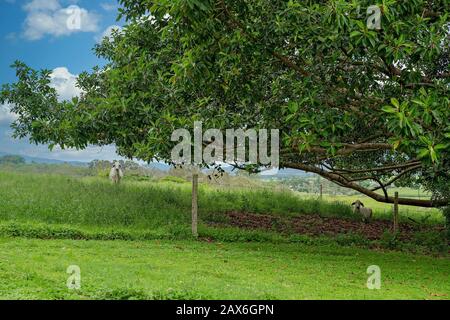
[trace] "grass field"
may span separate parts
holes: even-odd
[[[59,240],[29,240],[17,239],[0,239],[0,298],[25,299],[250,299],[448,299],[450,292],[449,272],[450,260],[395,253],[379,253],[355,248],[323,247],[287,244],[229,243],[205,243],[189,241],[81,241]],[[68,276],[66,270],[69,265],[79,265],[81,272],[81,289],[77,291],[67,290],[66,283]],[[366,286],[368,275],[366,271],[369,265],[378,265],[381,270],[381,290],[369,290]]]
[[[190,231],[190,183],[128,181],[114,187],[108,180],[97,177],[72,176],[0,171],[0,294],[0,298],[37,299],[164,299],[188,298],[256,299],[260,298],[291,299],[315,298],[322,299],[447,299],[450,292],[450,261],[446,255],[428,256],[385,250],[368,250],[360,247],[366,240],[350,236],[336,239],[282,234],[274,231],[246,230],[233,227],[213,227],[206,222],[210,219],[220,221],[226,211],[250,212],[281,217],[293,217],[306,214],[355,219],[347,203],[351,198],[340,199],[342,203],[312,199],[290,192],[278,192],[265,189],[223,189],[205,185],[200,186],[200,242],[191,238]],[[70,265],[79,265],[82,272],[82,290],[76,292],[67,290],[65,269]],[[382,290],[370,290],[366,288],[368,265],[379,265],[382,272]],[[422,223],[442,225],[443,219],[439,211],[429,211],[432,217]],[[421,222],[421,213],[412,213],[414,218]],[[429,238],[427,242],[435,242],[435,238]]]
[[[179,222],[183,223],[188,222],[190,204],[190,183],[185,183],[134,181],[126,181],[118,186],[112,186],[108,180],[95,177],[76,177],[57,175],[21,173],[0,171],[0,220],[29,221],[52,223],[67,223],[72,225],[115,226],[126,226],[131,225],[135,228],[164,228],[168,225],[173,227]],[[233,210],[280,215],[290,215],[320,213],[325,216],[334,216],[352,218],[359,218],[352,213],[349,204],[356,199],[363,199],[367,206],[374,208],[374,219],[390,218],[390,213],[384,214],[392,207],[387,204],[381,204],[361,196],[325,196],[325,201],[319,201],[311,195],[289,192],[276,192],[265,189],[224,189],[203,185],[200,188],[199,206],[202,213],[231,211]],[[406,213],[420,221],[443,224],[445,219],[439,210],[400,206],[400,217],[406,221]]]
[[[154,183],[142,181],[125,182],[118,186],[112,186],[108,180],[95,177],[74,178],[61,175],[48,175],[0,172],[0,221],[29,222],[52,224],[69,224],[73,226],[96,227],[127,227],[132,226],[134,230],[138,229],[168,231],[174,234],[188,228],[191,203],[189,183]],[[233,210],[280,215],[290,215],[314,213],[321,213],[325,215],[353,216],[349,206],[337,203],[330,203],[301,198],[292,193],[272,192],[268,190],[223,190],[201,185],[199,203],[201,215]]]

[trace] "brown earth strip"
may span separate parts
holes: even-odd
[[[314,236],[324,235],[329,236],[333,236],[350,233],[355,234],[359,234],[370,240],[379,240],[386,230],[391,230],[392,226],[392,222],[384,220],[374,220],[370,223],[342,218],[326,217],[322,217],[318,215],[301,215],[294,217],[282,217],[270,215],[238,212],[227,212],[226,214],[227,222],[223,223],[210,223],[236,227],[244,229],[257,229],[274,231],[291,234],[293,233]],[[402,240],[407,240],[412,238],[413,234],[419,231],[441,231],[444,227],[436,226],[415,225],[402,222],[399,226],[400,231],[399,238]]]

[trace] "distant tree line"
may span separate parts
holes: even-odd
[[[346,188],[340,186],[332,182],[322,178],[320,176],[314,175],[315,176],[301,177],[290,177],[284,178],[277,180],[278,183],[294,191],[315,194],[320,194],[320,187],[322,184],[323,193],[333,195],[350,195],[359,194],[356,191]],[[368,182],[363,182],[367,184],[366,187],[371,187]]]
[[[0,164],[12,164],[16,165],[21,164],[25,164],[26,162],[24,158],[20,156],[16,155],[6,155],[1,157],[0,158]]]

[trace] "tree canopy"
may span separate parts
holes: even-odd
[[[78,83],[84,94],[72,101],[59,101],[55,90],[50,87],[50,70],[35,71],[22,62],[15,62],[18,82],[2,86],[0,101],[11,103],[18,117],[13,126],[17,137],[29,136],[32,142],[84,149],[88,144],[103,145],[115,143],[121,155],[149,161],[155,158],[168,160],[174,143],[170,141],[171,132],[179,128],[192,128],[194,121],[203,121],[203,128],[279,128],[281,135],[280,166],[315,173],[342,186],[356,190],[382,202],[394,202],[387,188],[392,185],[419,185],[434,193],[431,200],[399,198],[399,203],[420,206],[447,206],[450,198],[450,174],[449,33],[448,0],[385,0],[381,2],[332,0],[315,1],[301,0],[156,0],[122,0],[119,15],[128,21],[122,31],[116,31],[95,48],[96,54],[108,61],[107,66],[80,74]],[[366,9],[376,3],[381,16],[380,29],[368,28]],[[370,189],[359,182],[373,180],[379,187]]]

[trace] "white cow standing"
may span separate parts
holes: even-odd
[[[118,184],[123,177],[124,175],[123,173],[121,164],[117,161],[116,160],[113,164],[112,168],[111,168],[109,176],[112,181],[116,184]]]

